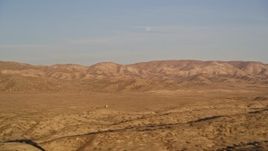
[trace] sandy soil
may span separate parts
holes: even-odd
[[[232,89],[187,89],[172,91],[156,91],[132,93],[98,93],[94,92],[82,93],[30,93],[26,94],[20,93],[0,93],[0,150],[35,150],[64,151],[109,150],[117,151],[122,150],[155,150],[153,151],[176,150],[268,150],[268,88],[249,88],[240,90]]]

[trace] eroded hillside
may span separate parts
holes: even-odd
[[[86,66],[70,64],[45,66],[39,66],[10,62],[0,62],[0,150],[19,151],[84,151],[97,150],[104,151],[109,150],[120,151],[127,150],[134,151],[138,150],[143,151],[151,150],[156,151],[190,151],[194,150],[223,151],[244,150],[268,151],[268,68],[266,64],[254,62],[194,61],[155,61],[150,62],[124,65],[108,62],[100,63],[90,66]]]
[[[103,91],[107,92],[122,91],[140,91],[159,90],[163,89],[168,90],[175,90],[183,87],[204,86],[223,86],[232,86],[235,82],[240,84],[235,86],[266,85],[268,85],[268,65],[258,62],[244,62],[202,61],[152,61],[154,62],[149,62],[126,65],[122,65],[109,62],[100,63],[90,66],[86,66],[70,64],[45,66],[38,66],[9,62],[0,62],[0,77],[1,75],[0,87],[1,91],[85,91]]]

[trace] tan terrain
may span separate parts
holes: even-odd
[[[101,63],[90,66],[73,65],[73,64],[62,65],[40,66],[11,62],[0,62],[0,150],[8,151],[23,150],[71,151],[76,150],[80,151],[93,150],[151,150],[155,151],[170,150],[244,150],[254,150],[263,151],[268,150],[268,65],[259,62],[225,61],[199,61],[187,60],[175,61],[155,61],[126,65],[122,65],[109,62]]]

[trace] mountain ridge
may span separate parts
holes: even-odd
[[[220,84],[231,86],[244,85],[268,85],[268,64],[254,61],[211,61],[189,60],[160,60],[156,61],[143,62],[131,64],[119,64],[112,62],[101,62],[90,66],[86,66],[77,64],[65,64],[43,65],[33,65],[21,63],[0,61],[0,91],[61,91],[66,90],[89,91],[117,91],[134,90],[145,91],[157,89],[169,89],[176,90],[186,85],[189,86],[200,85],[198,86]]]

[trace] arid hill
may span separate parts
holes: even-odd
[[[264,151],[268,150],[268,65],[259,62],[225,61],[199,61],[183,60],[181,61],[156,61],[124,65],[108,62],[98,63],[91,66],[86,66],[70,64],[61,64],[46,66],[40,66],[11,62],[0,62],[0,151],[14,151],[18,150],[27,151],[33,150],[48,151],[105,151],[109,150],[116,151],[120,150],[141,151],[153,150],[158,151],[190,151],[194,150],[221,151],[234,151],[238,150],[249,151],[253,150]]]
[[[174,90],[184,87],[202,86],[224,84],[224,86],[233,85],[235,81],[237,86],[248,86],[252,84],[257,85],[268,85],[268,65],[260,62],[227,61],[202,61],[182,60],[180,61],[155,61],[124,65],[108,62],[97,63],[97,64],[90,66],[86,66],[71,64],[60,64],[48,66],[38,66],[12,62],[0,62],[0,90],[3,91],[94,91],[124,91],[133,90],[137,91],[169,89]]]

